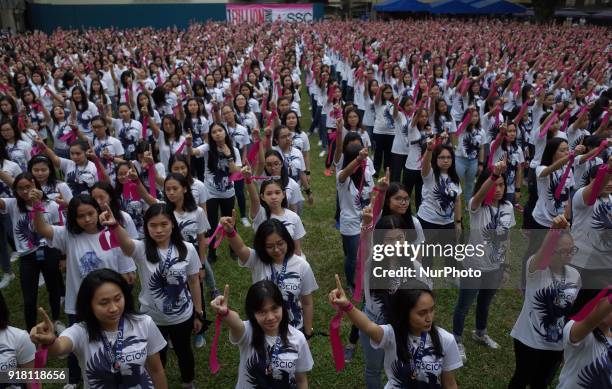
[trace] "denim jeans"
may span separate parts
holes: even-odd
[[[456,338],[462,337],[465,323],[465,319],[474,300],[476,300],[476,329],[480,331],[486,330],[487,326],[489,307],[502,281],[503,273],[503,269],[499,269],[491,271],[482,272],[482,277],[478,279],[461,278],[460,283],[460,288],[457,302],[454,309],[453,320],[453,333]]]
[[[345,256],[344,265],[345,275],[347,280],[347,284],[352,288],[354,288],[355,268],[360,235],[359,234],[350,236],[346,235],[342,235],[342,241],[343,251]]]
[[[381,373],[384,367],[384,350],[380,349],[375,349],[371,346],[369,337],[364,333],[361,330],[359,336],[363,351],[365,367],[365,380],[367,389],[378,389],[382,388],[381,381]],[[369,319],[379,325],[386,324],[382,318],[378,318],[365,308],[364,312]]]
[[[455,161],[456,171],[460,179],[464,184],[464,197],[467,204],[471,198],[473,194],[474,183],[478,168],[478,158],[471,160],[467,158],[459,156],[456,156]]]

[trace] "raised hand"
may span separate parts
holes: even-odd
[[[224,230],[229,233],[233,231],[235,227],[236,219],[236,214],[235,210],[232,210],[232,216],[230,217],[224,216],[226,217],[221,217],[219,221],[219,224],[221,224]]]
[[[43,192],[41,190],[34,188],[30,190],[29,195],[30,200],[34,201],[33,202],[33,203],[37,203],[42,200],[43,196]]]
[[[225,286],[223,295],[218,296],[213,300],[211,301],[210,305],[213,310],[216,314],[221,315],[226,315],[229,310],[228,306],[229,294],[229,286],[227,283]]]
[[[38,324],[31,329],[30,334],[30,338],[33,343],[38,344],[45,345],[49,345],[53,343],[56,338],[54,329],[54,325],[43,308],[39,307],[38,311],[41,316],[43,321]]]
[[[117,225],[117,221],[114,216],[108,204],[103,204],[101,207],[102,211],[99,217],[100,224],[104,226],[113,226]]]
[[[343,308],[347,307],[351,303],[347,298],[345,293],[342,287],[340,279],[338,275],[339,274],[335,274],[336,288],[330,292],[328,297],[331,304],[338,307]]]
[[[378,189],[382,192],[386,192],[389,186],[390,180],[390,171],[389,167],[387,167],[385,172],[385,176],[378,179],[377,185]]]
[[[552,227],[550,228],[555,229],[567,229],[570,227],[570,223],[567,220],[564,215],[558,215],[560,216],[556,216],[553,220]]]
[[[370,226],[372,224],[373,218],[373,211],[372,207],[368,206],[367,206],[363,208],[362,213],[362,225],[366,226]]]

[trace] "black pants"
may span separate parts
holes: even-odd
[[[385,168],[390,167],[392,163],[391,158],[391,151],[394,135],[378,134],[374,134],[375,147],[374,154],[374,164],[375,174],[379,174],[381,167]],[[383,157],[384,159],[384,165],[383,162]]]
[[[390,169],[390,182],[401,182],[402,172],[406,169],[404,168],[407,157],[407,155],[398,154],[392,153],[392,163]]]
[[[420,170],[405,169],[403,178],[402,182],[406,188],[410,197],[414,188],[415,196],[414,207],[410,206],[410,208],[414,215],[419,208],[422,201],[422,192],[423,182],[421,172]]]
[[[247,217],[246,210],[246,204],[244,186],[245,186],[245,182],[242,178],[242,180],[235,181],[234,184],[235,194],[239,210],[240,216],[241,217]]]
[[[20,257],[19,263],[20,279],[20,284],[23,298],[24,314],[27,333],[36,325],[37,319],[37,305],[39,275],[42,271],[48,293],[49,303],[51,310],[51,319],[54,321],[59,319],[60,313],[60,304],[61,290],[59,282],[61,276],[59,268],[59,262],[60,254],[58,250],[46,247],[42,247],[37,250],[41,251],[42,260],[37,260],[37,252],[35,251]]]
[[[531,389],[547,389],[554,376],[560,364],[563,357],[563,351],[556,351],[540,350],[532,348],[515,339],[514,340],[515,360],[516,366],[514,374],[508,386],[508,389],[522,389],[528,386]]]
[[[70,353],[68,357],[69,379],[69,384],[78,384],[82,378],[81,371],[77,357],[74,353]],[[69,327],[77,322],[75,314],[67,314]]]
[[[443,225],[428,222],[419,217],[418,219],[422,226],[426,242],[429,244],[440,244],[443,246],[447,244],[455,244],[457,239],[454,239],[454,231],[455,227],[454,223],[450,223]],[[430,268],[433,264],[434,257],[430,256],[423,256],[422,261],[422,266],[425,268]],[[453,258],[445,258],[445,266],[451,267],[455,267],[456,263]]]
[[[191,173],[192,177],[197,177],[200,181],[204,181],[205,163],[204,159],[205,158],[192,156],[190,164],[191,168]]]
[[[193,327],[193,319],[191,318],[182,323],[166,326],[158,326],[159,330],[166,341],[170,339],[173,345],[173,349],[177,357],[181,378],[182,383],[190,383],[194,380],[195,374],[195,366],[194,357],[191,346],[191,338]],[[160,351],[160,358],[165,369],[167,352],[168,347],[167,346]]]
[[[215,230],[219,220],[219,207],[221,210],[221,216],[231,216],[234,205],[234,197],[225,199],[215,198],[208,199],[206,203],[207,207],[207,213],[208,219],[211,229],[207,234],[207,236],[211,236],[214,231]],[[209,247],[209,257],[216,258],[216,250],[212,248],[212,243]]]

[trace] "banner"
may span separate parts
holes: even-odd
[[[313,4],[226,4],[226,20],[231,23],[262,23],[273,22],[279,20],[289,22],[313,22]]]

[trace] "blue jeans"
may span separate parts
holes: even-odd
[[[492,301],[502,281],[503,273],[503,269],[492,270],[494,271],[482,272],[481,279],[474,279],[462,278],[460,288],[458,299],[454,309],[453,320],[453,333],[456,338],[461,338],[464,330],[465,319],[474,300],[476,300],[476,330],[481,331],[485,331],[487,327],[489,308]]]
[[[478,158],[470,160],[464,157],[456,156],[455,161],[456,171],[460,179],[464,184],[464,197],[467,204],[470,200],[473,193],[474,183],[478,168]]]
[[[363,351],[365,367],[365,380],[367,389],[378,389],[382,388],[381,381],[381,373],[384,367],[384,349],[375,349],[371,346],[369,337],[364,333],[361,330],[359,336]],[[367,309],[363,311],[368,317],[371,320],[377,324],[386,324],[382,318],[377,318],[370,312]]]
[[[354,288],[354,281],[356,261],[360,235],[359,234],[350,236],[346,235],[342,235],[342,241],[343,251],[345,256],[344,265],[345,275],[347,280],[347,284],[352,288]]]

